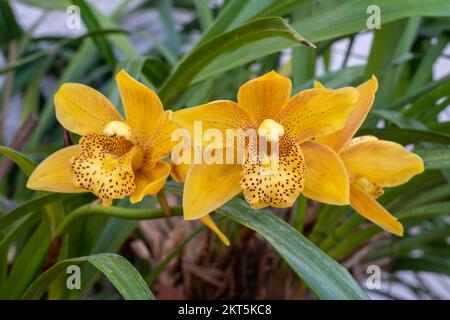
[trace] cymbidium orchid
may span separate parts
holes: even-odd
[[[364,83],[357,88],[360,94],[356,106],[344,128],[329,135],[319,137],[317,140],[328,145],[339,154],[347,169],[350,182],[350,204],[360,214],[384,229],[399,236],[403,235],[403,225],[381,205],[375,199],[383,193],[383,187],[394,187],[402,184],[423,171],[424,167],[422,159],[414,153],[408,151],[401,145],[390,141],[380,140],[373,136],[353,137],[360,127],[372,106],[378,86],[377,79],[373,78]],[[316,82],[315,88],[324,88],[320,83]]]
[[[312,195],[321,201],[332,204],[344,205],[349,203],[349,183],[346,169],[341,159],[331,148],[312,139],[340,130],[344,127],[359,97],[359,91],[350,87],[335,90],[324,88],[315,88],[302,91],[291,97],[291,81],[273,71],[241,85],[237,95],[237,102],[222,100],[212,102],[193,108],[184,109],[174,113],[174,122],[195,136],[195,122],[200,120],[203,130],[213,129],[220,130],[225,137],[227,129],[244,131],[253,130],[259,140],[278,143],[277,157],[272,158],[271,149],[263,153],[249,143],[245,143],[242,163],[192,163],[187,171],[184,189],[183,202],[185,219],[195,219],[202,218],[228,201],[242,190],[245,198],[253,208],[274,207],[290,207],[301,192],[307,196]],[[176,174],[185,171],[186,165],[175,170]],[[210,146],[201,138],[199,143],[204,147]],[[309,178],[305,180],[308,171]],[[194,144],[198,143],[194,137]],[[224,148],[231,147],[225,144]]]
[[[132,203],[140,202],[145,195],[154,195],[161,190],[170,172],[170,165],[162,160],[169,154],[173,146],[170,133],[177,127],[171,120],[172,111],[165,111],[159,97],[150,89],[130,76],[123,69],[115,76],[125,113],[125,120],[107,98],[97,91],[85,85],[76,83],[67,83],[62,85],[55,95],[54,100],[57,119],[65,129],[81,136],[78,144],[66,147],[54,153],[44,160],[34,171],[28,180],[27,187],[31,189],[70,193],[77,192],[91,192],[99,198],[104,206],[110,206],[113,200],[129,196]]]

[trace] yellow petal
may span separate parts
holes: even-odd
[[[383,195],[384,191],[382,187],[373,183],[368,179],[364,177],[361,177],[351,182],[356,185],[366,194],[370,196],[375,199],[376,199],[382,195]]]
[[[112,121],[122,121],[123,119],[113,106],[109,100],[99,92],[85,85],[74,83],[67,83],[62,85],[55,95],[54,99],[56,116],[58,120],[65,129],[80,135],[84,135],[92,133],[102,133],[106,125]]]
[[[311,138],[331,133],[344,127],[359,95],[358,91],[354,88],[343,88],[335,90],[318,88],[305,90],[292,97],[280,115],[279,121],[284,127],[286,134],[296,138],[298,142],[302,142]]]
[[[354,146],[361,143],[365,143],[371,141],[378,141],[378,138],[372,135],[363,135],[365,136],[360,136],[352,139],[346,142],[344,146],[342,148],[340,152],[342,152],[346,149]]]
[[[374,199],[370,196],[365,193],[355,184],[351,182],[351,191],[350,198],[351,206],[359,213],[366,218],[379,226],[383,229],[389,232],[399,236],[403,236],[403,228],[402,223],[398,222],[397,218],[393,216],[382,206]]]
[[[203,141],[203,137],[202,135],[206,130],[215,129],[219,130],[225,140],[226,136],[227,129],[241,129],[245,130],[254,126],[251,122],[249,115],[244,111],[243,111],[239,105],[232,101],[224,100],[219,100],[195,107],[183,109],[175,112],[173,116],[173,120],[178,126],[187,130],[190,134],[192,144],[198,146],[206,145],[211,146],[212,141],[207,140]],[[225,147],[223,140],[221,146],[221,147]]]
[[[349,182],[347,172],[344,164],[338,154],[329,147],[325,145],[311,141],[300,144],[305,157],[306,167],[307,171],[303,193],[308,198],[321,202],[337,205],[349,205]]]
[[[356,88],[359,92],[359,97],[356,103],[356,105],[347,122],[344,128],[328,135],[319,138],[320,141],[328,145],[337,151],[341,150],[345,143],[353,137],[363,123],[373,104],[375,98],[375,94],[378,88],[378,82],[376,76],[371,76],[373,77]]]
[[[77,145],[64,148],[52,154],[37,166],[27,181],[27,188],[37,190],[42,190],[54,192],[72,193],[79,192],[87,192],[73,184],[73,176],[70,159],[80,153],[81,153],[81,147]]]
[[[290,207],[303,189],[306,172],[306,168],[303,153],[301,147],[292,139],[284,136],[280,139],[278,157],[276,153],[265,154],[259,151],[257,147],[250,145],[244,161],[242,175],[241,187],[246,200],[254,208],[263,208],[268,206],[279,207]]]
[[[168,110],[160,114],[155,125],[155,131],[153,135],[147,140],[142,142],[144,150],[146,154],[146,166],[151,167],[158,161],[168,156],[174,147],[177,143],[177,141],[172,139],[172,134],[177,128],[175,124],[172,120],[173,111]]]
[[[275,119],[281,110],[284,104],[288,101],[291,91],[292,84],[289,79],[280,75],[274,71],[272,71],[264,75],[249,81],[241,86],[237,94],[238,103],[251,117],[255,123],[259,124],[261,122],[266,119]]]
[[[418,156],[408,151],[401,145],[390,141],[378,140],[369,140],[369,141],[353,144],[348,147],[344,148],[340,154],[347,168],[351,180],[357,179],[361,177],[365,177],[373,183],[382,187],[393,187],[404,183],[424,170],[423,160]]]
[[[240,188],[239,183],[241,179],[241,165],[213,164],[209,165],[205,164],[196,164],[190,166],[186,179],[184,187],[183,200],[184,219],[188,220],[192,220],[201,218],[205,216],[230,200],[240,192]]]
[[[154,195],[158,193],[163,187],[170,173],[171,168],[169,164],[162,161],[158,161],[152,169],[148,170],[141,170],[136,173],[134,181],[136,186],[134,191],[130,197],[130,202],[134,204],[141,201],[146,195]]]
[[[177,146],[172,150],[171,157],[172,162],[171,167],[171,175],[174,180],[179,183],[184,183],[189,169],[190,164],[194,163],[193,160],[193,152],[196,150],[193,148],[179,148]],[[185,151],[189,151],[190,149],[191,154],[185,154]]]
[[[179,164],[173,164],[172,162],[171,174],[172,178],[177,182],[180,183],[184,183],[185,179],[186,179],[187,173],[189,169],[190,164],[181,163]]]
[[[140,154],[139,147],[135,146],[129,141],[121,137],[116,136],[112,137],[91,134],[85,136],[80,139],[80,144],[82,148],[82,152],[73,157],[71,160],[73,175],[73,180],[75,185],[91,192],[101,199],[104,206],[110,206],[113,199],[121,199],[133,193],[135,187],[133,166],[136,155]]]
[[[214,232],[227,247],[228,245],[229,247],[230,243],[228,239],[225,234],[222,233],[213,220],[210,216],[211,215],[206,215],[200,219],[203,224],[204,224]]]
[[[116,76],[116,80],[125,112],[127,122],[139,139],[148,139],[154,132],[157,121],[163,111],[163,106],[159,98],[156,93],[146,86],[133,78],[122,69]]]

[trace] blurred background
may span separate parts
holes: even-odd
[[[439,12],[432,6],[393,18],[382,10],[386,1],[370,1],[381,6],[381,28],[373,30],[353,24],[339,21],[339,14],[351,7],[351,1],[296,1],[244,0],[233,18],[221,32],[231,30],[257,17],[282,16],[301,34],[316,44],[317,50],[286,45],[271,47],[269,42],[255,42],[240,54],[242,61],[236,61],[227,53],[212,61],[189,85],[186,92],[171,100],[165,107],[175,109],[193,106],[215,99],[234,99],[240,84],[273,68],[292,78],[295,91],[310,87],[315,78],[332,87],[356,85],[375,73],[381,83],[375,106],[363,130],[406,145],[426,158],[427,172],[404,186],[389,190],[382,199],[391,212],[403,214],[407,228],[405,238],[396,238],[369,226],[350,210],[338,210],[303,199],[291,210],[272,210],[276,214],[295,225],[299,212],[303,210],[300,230],[313,242],[348,269],[374,299],[450,299],[450,293],[450,170],[450,43],[450,12],[446,6]],[[64,145],[64,133],[53,115],[52,95],[62,82],[80,82],[96,88],[118,102],[112,76],[121,67],[131,70],[146,84],[156,90],[161,88],[183,59],[200,42],[228,6],[232,6],[234,1],[171,0],[143,1],[101,0],[84,2],[92,11],[87,14],[72,7],[71,1],[2,1],[0,29],[1,144],[21,151],[37,161]],[[260,236],[229,221],[220,224],[233,241],[231,247],[225,249],[210,232],[196,232],[196,223],[188,223],[179,218],[161,221],[125,221],[97,218],[77,225],[79,235],[92,235],[91,243],[77,244],[79,255],[99,251],[99,240],[109,241],[93,231],[97,225],[115,235],[114,242],[101,250],[121,253],[144,275],[159,266],[166,267],[150,281],[158,298],[200,299],[219,298],[314,298],[283,262],[278,255]],[[0,210],[5,213],[31,197],[32,193],[24,188],[25,178],[6,158],[0,158]],[[115,291],[104,281],[92,279],[92,285],[77,298],[117,298]],[[367,288],[368,265],[381,266],[381,287]],[[82,37],[88,33],[106,30],[100,37],[108,42],[108,48],[102,52],[94,36]],[[8,263],[12,264],[24,240],[8,248]],[[369,2],[357,0],[355,6],[364,9]],[[370,15],[365,10],[358,13],[362,22]],[[156,206],[154,199],[148,199],[141,206]],[[392,5],[405,6],[406,2],[391,0]],[[170,202],[176,204],[180,201],[171,195]]]

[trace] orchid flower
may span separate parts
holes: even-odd
[[[54,100],[57,120],[65,129],[81,136],[78,144],[66,147],[54,153],[47,158],[34,170],[27,183],[29,189],[71,193],[78,192],[91,192],[99,198],[104,206],[111,206],[113,199],[121,199],[130,196],[131,203],[137,203],[147,195],[154,195],[161,190],[170,172],[170,165],[162,160],[171,152],[173,145],[171,134],[176,127],[171,120],[172,111],[165,111],[159,97],[150,89],[130,76],[123,70],[117,74],[116,79],[125,113],[125,120],[107,98],[97,91],[85,85],[76,83],[67,83],[62,85],[55,95]]]
[[[319,141],[328,145],[339,154],[347,170],[350,183],[350,204],[360,214],[385,230],[399,236],[403,235],[403,225],[381,205],[375,199],[383,193],[383,187],[394,187],[405,183],[414,176],[423,172],[424,168],[423,160],[417,155],[406,150],[402,145],[390,141],[380,140],[373,136],[353,137],[364,121],[373,104],[378,86],[378,80],[374,77],[357,87],[360,94],[356,106],[344,128],[331,134],[319,137]],[[319,82],[315,82],[315,88],[325,88]]]
[[[219,130],[224,133],[229,129],[253,130],[261,140],[276,142],[279,144],[277,161],[272,161],[271,154],[261,154],[249,144],[245,144],[244,158],[242,162],[218,164],[192,163],[186,171],[186,164],[173,172],[186,174],[183,201],[184,218],[188,220],[203,218],[242,191],[246,200],[253,208],[274,207],[290,207],[302,191],[306,196],[314,195],[323,202],[340,205],[349,204],[349,179],[343,162],[333,149],[312,139],[343,129],[360,95],[357,89],[349,87],[335,90],[323,88],[315,88],[302,91],[291,97],[291,80],[272,71],[264,75],[249,81],[240,87],[237,96],[237,102],[222,100],[216,101],[192,108],[183,109],[174,113],[174,122],[195,137],[195,122],[200,121],[204,130],[211,129]],[[310,179],[306,179],[307,172],[311,172]],[[202,138],[200,143],[203,147],[206,143]]]

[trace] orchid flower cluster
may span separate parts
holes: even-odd
[[[170,174],[177,182],[184,182],[183,205],[184,219],[189,220],[199,219],[216,233],[225,244],[230,243],[210,217],[211,213],[242,192],[243,196],[252,208],[277,207],[292,207],[300,193],[310,199],[331,205],[349,205],[363,216],[387,231],[399,236],[403,235],[403,225],[376,200],[383,192],[383,188],[401,185],[424,170],[422,159],[399,144],[369,136],[354,137],[372,107],[378,86],[377,78],[373,77],[356,88],[350,87],[330,89],[316,81],[313,88],[291,95],[292,85],[289,79],[273,71],[244,83],[237,92],[237,101],[220,100],[174,112],[165,110],[157,94],[122,70],[117,74],[116,80],[125,114],[123,118],[107,98],[97,91],[83,84],[65,83],[54,96],[56,116],[60,124],[67,130],[81,136],[78,143],[64,148],[52,154],[38,166],[28,180],[27,187],[31,189],[65,193],[90,192],[97,196],[104,206],[110,206],[114,200],[129,197],[131,203],[140,202],[144,197],[159,194]],[[203,130],[213,130],[223,136],[232,129],[238,139],[219,143],[204,135],[195,139],[195,123],[200,123]],[[233,161],[196,161],[189,150],[208,150],[209,154],[232,155]],[[183,130],[183,151],[181,155],[175,138],[177,130]],[[174,160],[175,149],[183,161],[174,161],[170,164],[165,160],[171,153]],[[249,139],[248,131],[257,139]]]

